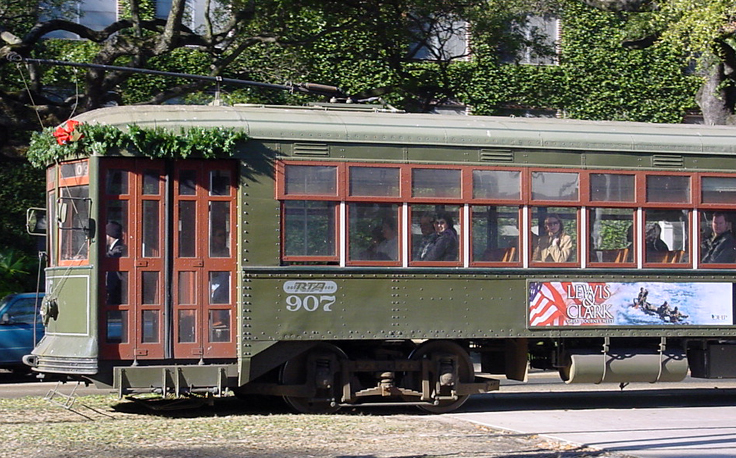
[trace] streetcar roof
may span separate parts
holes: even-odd
[[[710,126],[686,124],[664,124],[541,118],[525,118],[372,112],[362,110],[339,110],[311,107],[236,106],[228,107],[180,105],[105,107],[81,114],[74,119],[85,123],[114,125],[122,128],[133,123],[144,128],[162,127],[173,130],[182,126],[241,128],[251,139],[290,141],[347,142],[391,144],[418,144],[444,146],[465,146],[485,148],[520,148],[640,152],[729,154],[736,153],[736,128],[728,126]]]

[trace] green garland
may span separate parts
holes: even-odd
[[[143,156],[151,158],[178,158],[199,157],[207,159],[227,157],[233,157],[237,143],[247,141],[247,135],[243,132],[234,129],[189,127],[180,129],[179,134],[160,128],[146,129],[133,124],[127,126],[127,131],[108,125],[79,124],[74,130],[83,136],[77,140],[59,144],[53,134],[56,128],[49,127],[40,132],[33,132],[27,155],[28,159],[34,167],[43,167],[54,162],[93,155],[107,155],[124,150],[135,151]]]

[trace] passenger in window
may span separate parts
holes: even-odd
[[[661,226],[657,223],[648,223],[646,227],[646,240],[645,238],[647,255],[654,254],[653,257],[657,257],[655,253],[665,253],[669,251],[668,245],[661,238]]]
[[[711,221],[712,235],[703,241],[702,248],[702,263],[734,263],[736,260],[736,241],[732,233],[732,224],[727,219],[725,214],[721,212],[714,212],[713,217]]]
[[[122,240],[122,225],[115,221],[111,221],[106,226],[106,257],[122,257],[125,253],[125,246]]]
[[[358,259],[365,260],[377,260],[386,259],[385,255],[378,253],[378,246],[385,240],[383,235],[381,226],[375,226],[371,231],[371,238],[368,247],[364,251],[360,253]]]
[[[115,221],[111,221],[106,226],[106,257],[119,258],[125,255],[126,248],[122,240],[122,225]],[[106,274],[106,300],[108,305],[116,305],[122,303],[122,286],[123,282],[122,273],[118,271],[108,271]]]
[[[454,228],[454,222],[452,216],[446,212],[441,212],[437,214],[434,224],[435,228],[436,236],[428,248],[422,260],[427,261],[458,261],[458,238],[456,230]]]
[[[532,260],[542,262],[570,262],[574,250],[572,239],[569,235],[565,233],[563,221],[560,216],[553,214],[549,214],[544,221],[545,235],[538,237],[533,254]]]
[[[425,258],[427,253],[438,235],[434,226],[434,217],[430,214],[425,214],[420,217],[419,224],[421,232],[421,236],[418,244],[416,244],[413,254],[413,260],[421,260]]]
[[[376,259],[394,260],[394,261],[398,259],[398,242],[396,224],[395,220],[391,218],[387,218],[382,221],[381,230],[381,234],[383,239],[376,247]]]

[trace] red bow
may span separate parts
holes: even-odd
[[[57,127],[57,128],[53,134],[57,141],[59,145],[64,145],[71,141],[76,141],[80,139],[83,135],[79,132],[75,132],[75,128],[80,124],[78,121],[73,120],[69,120]]]

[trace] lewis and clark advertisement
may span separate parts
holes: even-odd
[[[621,283],[617,282],[552,282],[534,281],[529,283],[529,327],[591,326],[713,325],[718,326],[734,325],[733,285],[729,283],[692,282],[684,283],[642,282]]]

